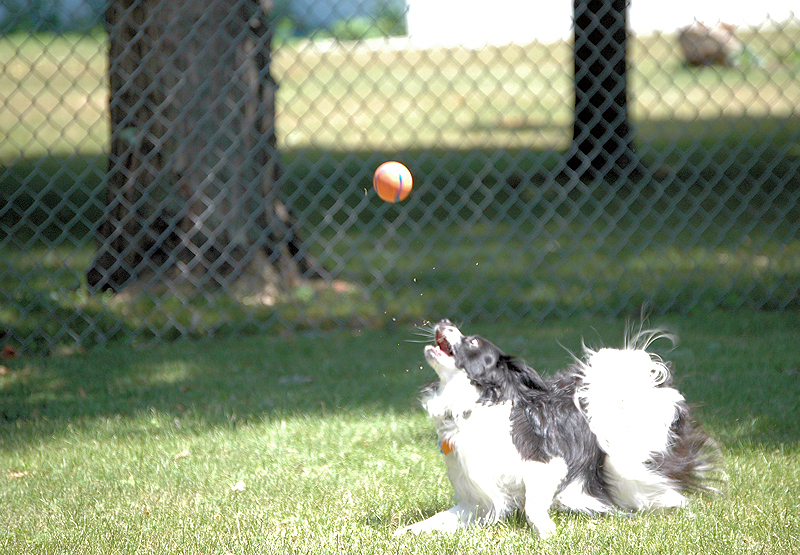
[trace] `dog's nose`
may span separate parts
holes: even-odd
[[[461,333],[454,323],[446,318],[439,321],[436,326],[435,331],[437,336],[450,336],[451,339],[461,335]]]

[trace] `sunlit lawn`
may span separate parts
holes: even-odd
[[[522,519],[448,536],[392,538],[396,528],[449,506],[451,494],[431,424],[417,405],[418,388],[434,376],[424,364],[413,328],[404,325],[395,331],[339,331],[324,335],[166,343],[144,351],[113,346],[81,355],[5,359],[0,384],[0,497],[5,516],[0,523],[0,549],[5,553],[136,553],[504,553],[791,553],[800,539],[800,425],[797,418],[800,320],[795,313],[763,314],[742,311],[712,313],[690,318],[671,317],[650,323],[672,326],[682,339],[675,349],[662,354],[675,362],[680,386],[723,449],[729,481],[722,498],[695,498],[686,509],[631,518],[614,516],[592,520],[576,515],[557,515],[558,536],[546,544],[535,538]],[[546,373],[564,366],[581,345],[619,344],[624,326],[623,320],[575,319],[491,325],[463,325],[466,330],[480,332]]]

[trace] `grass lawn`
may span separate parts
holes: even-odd
[[[5,511],[0,527],[0,553],[134,553],[138,554],[319,553],[789,553],[800,543],[800,422],[797,418],[800,398],[800,315],[741,311],[658,319],[679,333],[682,341],[666,356],[676,362],[680,386],[724,449],[729,482],[722,498],[696,498],[686,510],[628,518],[613,516],[592,520],[576,515],[557,515],[558,535],[546,544],[536,540],[521,518],[490,529],[473,529],[450,536],[392,538],[393,530],[448,506],[451,494],[431,424],[416,403],[418,388],[432,378],[409,327],[391,331],[340,331],[321,336],[258,337],[164,344],[139,352],[115,346],[70,356],[26,357],[4,360],[0,378],[0,502]],[[582,344],[619,343],[625,323],[618,320],[574,319],[464,326],[489,337],[546,373],[565,365]]]

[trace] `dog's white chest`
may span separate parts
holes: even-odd
[[[512,440],[510,415],[513,403],[485,404],[478,403],[479,394],[466,378],[462,381],[455,379],[450,381],[434,395],[426,400],[424,404],[436,424],[450,479],[458,499],[486,507],[496,507],[517,506],[523,493],[519,479],[522,460]]]
[[[482,404],[478,402],[481,393],[471,384],[466,376],[455,376],[422,403],[436,424],[440,441],[449,440],[453,447],[460,445],[463,450],[495,448],[512,449],[516,452],[511,441],[511,431],[510,414],[512,406],[511,402],[495,404]]]

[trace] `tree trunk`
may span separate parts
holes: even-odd
[[[194,288],[227,285],[244,276],[262,282],[257,286],[292,284],[314,272],[316,267],[303,248],[295,221],[279,196],[280,169],[274,126],[276,84],[269,73],[271,29],[267,16],[270,0],[113,0],[107,11],[110,47],[111,137],[105,217],[99,229],[100,247],[86,275],[91,288],[116,291],[136,281],[188,285]]]
[[[638,170],[639,162],[633,146],[633,135],[629,119],[627,101],[627,0],[574,0],[574,60],[575,110],[572,146],[568,155],[567,166],[580,177],[593,177],[598,174],[612,177],[629,174]]]

